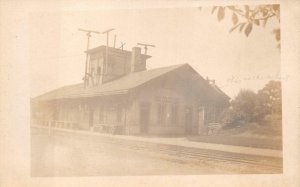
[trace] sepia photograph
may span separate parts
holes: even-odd
[[[94,12],[63,12],[59,14],[32,13],[31,23],[35,26],[32,33],[34,38],[40,38],[34,47],[31,61],[32,91],[33,96],[30,101],[31,113],[31,176],[42,177],[116,175],[179,175],[202,174],[259,174],[282,173],[282,137],[281,82],[290,78],[280,74],[280,4],[263,4],[254,6],[244,5],[138,10],[106,10]],[[60,24],[49,24],[53,20],[58,18]]]
[[[145,186],[182,187],[297,187],[300,183],[300,86],[300,41],[300,0],[151,0],[93,0],[85,1],[62,0],[38,1],[0,0],[0,187],[52,187],[113,186],[136,187]]]

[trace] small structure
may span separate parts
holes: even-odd
[[[215,84],[211,84],[201,76],[188,64],[177,65],[147,70],[146,67],[146,62],[151,56],[145,54],[141,54],[141,48],[133,46],[132,51],[128,51],[109,47],[108,51],[105,45],[86,51],[89,57],[86,82],[67,86],[54,90],[34,98],[31,100],[32,120],[35,125],[46,125],[54,127],[58,127],[114,133],[125,134],[195,134],[200,133],[209,122],[208,118],[215,118],[223,108],[228,106],[229,102],[229,97],[220,90]]]

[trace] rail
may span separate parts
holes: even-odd
[[[74,129],[78,129],[78,123],[71,121],[52,120],[37,119],[33,119],[31,122],[31,124],[37,126],[42,126],[50,128],[48,129],[55,128]],[[118,124],[95,124],[89,128],[92,131],[104,133],[115,134],[122,133],[124,130],[123,126]]]
[[[46,126],[50,128],[59,128],[74,129],[76,128],[78,123],[71,121],[66,121],[50,120],[45,120],[37,119],[33,119],[31,124],[33,125],[42,126]]]

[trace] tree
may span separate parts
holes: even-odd
[[[281,114],[282,110],[281,82],[279,81],[269,81],[265,86],[265,87],[258,91],[258,98],[260,107],[264,113],[264,115],[269,114]]]
[[[251,122],[255,121],[256,117],[256,110],[257,102],[257,97],[256,93],[250,90],[248,90],[244,89],[243,91],[242,89],[231,103],[232,107],[232,110],[234,114],[235,119],[238,121]]]
[[[265,27],[267,23],[270,19],[274,19],[280,23],[280,7],[277,3],[272,5],[268,5],[248,6],[249,5],[241,6],[214,6],[212,9],[212,14],[217,13],[218,22],[219,21],[223,20],[225,16],[225,12],[227,11],[231,12],[231,17],[233,25],[233,26],[230,30],[231,33],[235,30],[239,29],[239,32],[244,32],[244,34],[248,37],[255,26],[261,26]],[[280,48],[280,29],[278,25],[278,28],[273,30],[273,32],[275,36],[275,38],[278,43],[277,47]]]
[[[281,115],[282,110],[281,97],[281,82],[272,80],[267,83],[263,88],[256,93],[250,90],[244,90],[246,89],[241,90],[235,98],[231,102],[231,107],[223,111],[222,118],[222,122],[231,126],[235,126],[241,124],[240,122],[244,122],[244,124],[251,122],[258,122],[263,119],[266,115],[271,114],[277,114]]]

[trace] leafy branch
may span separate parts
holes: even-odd
[[[280,6],[275,4],[273,5],[262,5],[251,7],[247,5],[243,6],[214,6],[212,9],[212,14],[216,13],[217,11],[217,15],[218,21],[222,21],[225,17],[225,12],[226,10],[231,12],[231,18],[233,25],[233,26],[229,31],[229,32],[233,32],[234,30],[239,29],[239,32],[242,32],[248,37],[252,31],[254,26],[261,26],[265,27],[267,23],[270,19],[274,19],[275,18],[280,24]],[[278,28],[279,29],[274,29],[273,32],[275,36],[275,38],[278,43],[278,47],[280,47],[280,29]]]

